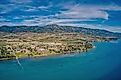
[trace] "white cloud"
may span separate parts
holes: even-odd
[[[72,9],[74,10],[70,9],[72,10],[64,11],[60,14],[59,13],[57,17],[62,18],[79,18],[77,19],[82,18],[97,18],[108,19],[108,13],[104,11],[97,10],[91,9],[77,9],[79,10],[75,9],[76,10]]]
[[[29,5],[27,4],[33,1],[31,0],[10,0],[10,3],[5,5],[3,4],[0,5],[0,13],[3,14],[8,13],[12,11],[17,10],[29,12],[37,11],[42,10],[46,10],[52,6],[52,4],[50,4],[47,6],[40,6],[36,7],[36,6]]]
[[[101,18],[107,20],[108,20],[109,15],[110,16],[105,10],[121,10],[121,6],[113,5],[115,4],[111,5],[113,4],[109,5],[92,5],[76,4],[72,2],[64,3],[59,3],[62,5],[55,5],[51,3],[46,6],[40,6],[36,7],[31,5],[24,4],[26,3],[30,3],[33,1],[31,0],[10,0],[11,3],[6,5],[0,5],[0,6],[2,9],[0,13],[4,13],[3,14],[8,12],[13,11],[16,9],[18,9],[22,11],[31,12],[35,11],[44,10],[52,12],[54,12],[49,9],[51,7],[60,7],[62,9],[67,9],[66,11],[60,10],[58,11],[61,13],[56,13],[56,15],[54,15],[55,17],[62,18],[76,18],[74,19],[79,18]],[[21,5],[16,3],[24,3]]]
[[[11,3],[19,4],[23,4],[30,3],[33,1],[31,0],[10,0]]]
[[[30,12],[42,10],[45,11],[46,9],[46,11],[51,7],[53,6],[50,4],[47,6],[37,6],[39,7],[31,6],[23,6],[26,7],[26,10],[24,7],[23,10],[24,11]]]
[[[109,13],[105,11],[108,10],[121,10],[121,6],[113,5],[106,5],[108,6],[104,5],[100,5],[102,6],[96,5],[84,5],[69,3],[71,4],[64,4],[60,6],[64,9],[67,9],[67,11],[61,11],[61,13],[55,15],[60,18],[101,18],[107,20],[109,19],[107,18],[111,15],[107,14]]]
[[[58,25],[69,26],[81,27],[94,29],[98,29],[107,30],[113,32],[120,32],[121,34],[121,26],[110,26],[106,25],[94,24],[84,24],[70,23],[57,23]],[[41,26],[48,25],[46,24],[51,23],[51,20],[49,19],[45,20],[40,20],[40,23],[39,21],[29,20],[25,20],[22,22],[18,23],[4,22],[0,23],[0,25],[6,25],[6,24],[10,26],[19,26],[23,25],[30,26],[37,26],[37,25]],[[56,21],[59,22],[61,21]],[[54,20],[53,19],[53,21],[54,21]]]
[[[103,28],[103,26],[95,25],[79,24],[75,24],[72,22],[85,21],[94,21],[96,17],[97,18],[105,19],[104,21],[109,19],[109,15],[110,16],[106,10],[115,10],[113,11],[120,10],[121,12],[121,6],[113,5],[115,4],[107,5],[88,5],[80,4],[76,4],[72,2],[64,3],[60,3],[60,5],[55,5],[51,3],[49,5],[45,6],[38,6],[38,7],[30,5],[26,5],[32,2],[32,0],[10,0],[11,3],[6,5],[0,5],[1,10],[0,13],[4,14],[5,13],[9,13],[7,12],[14,11],[16,9],[18,9],[22,11],[30,12],[42,10],[47,10],[51,12],[53,12],[53,8],[52,10],[49,8],[54,7],[59,7],[58,12],[60,12],[61,13],[57,13],[45,16],[33,15],[26,15],[25,17],[24,13],[22,17],[22,15],[18,16],[16,16],[13,18],[11,19],[23,19],[23,21],[18,23],[14,22],[15,23],[11,22],[4,22],[5,19],[0,19],[1,22],[0,23],[0,25],[7,25],[5,24],[10,25],[38,25],[55,24],[70,25],[79,26],[88,27],[93,28],[104,29],[112,31],[116,31],[121,32],[121,28],[119,27],[113,27],[105,25]],[[27,19],[30,18],[32,19]],[[59,18],[61,19],[58,19]]]
[[[26,9],[26,11],[24,8],[24,12],[25,11],[29,12],[38,11],[37,9],[33,7],[33,8]]]
[[[38,25],[41,26],[51,24],[55,24],[69,26],[82,27],[96,29],[101,29],[110,31],[115,32],[120,32],[121,34],[121,26],[110,26],[106,25],[94,24],[88,24],[78,23],[74,23],[72,22],[85,21],[94,21],[96,20],[88,19],[49,19],[48,16],[43,16],[45,17],[39,17],[28,20],[22,20],[24,21],[17,23],[19,22],[10,23],[12,22],[0,22],[0,25],[5,25],[14,26],[18,25],[16,26],[21,25],[34,26]],[[71,22],[73,23],[70,23]]]
[[[98,29],[107,30],[113,32],[120,32],[121,34],[121,26],[110,26],[106,25],[94,24],[79,24],[69,23],[63,24],[65,23],[61,23],[57,25],[70,26],[81,27],[94,29]]]
[[[7,4],[5,5],[1,4],[0,7],[1,11],[0,9],[0,13],[4,14],[5,13],[9,12],[15,9],[16,8],[14,4]]]
[[[95,21],[97,20],[87,19],[48,19],[51,21],[46,24],[52,24],[65,23],[73,22],[84,21]]]

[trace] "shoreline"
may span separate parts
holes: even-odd
[[[85,53],[83,52],[87,52],[95,48],[95,46],[93,46],[93,47],[87,50],[88,51],[76,51],[68,52],[60,53],[48,54],[50,55],[46,54],[42,55],[38,55],[30,56],[32,57],[26,56],[18,57],[18,59],[31,58],[39,58],[44,57],[55,56],[59,55],[57,56],[62,55],[75,54],[77,54],[77,52],[80,54]],[[13,58],[1,58],[0,61],[12,60],[16,60],[16,57],[11,57]]]
[[[55,53],[47,54],[37,55],[29,56],[25,56],[19,57],[21,56],[17,57],[18,59],[31,58],[37,58],[46,57],[60,55],[64,55],[73,54],[77,54],[77,52],[80,54],[87,52],[97,47],[93,44],[96,43],[101,43],[99,42],[92,42],[91,45],[92,43],[92,48],[90,48],[85,51],[80,51],[82,50],[78,51],[80,50],[76,51],[68,52],[69,51],[62,53]],[[16,57],[11,57],[13,58],[0,58],[0,61],[12,60],[16,60]],[[108,41],[104,41],[102,42],[106,42]],[[120,38],[119,40],[121,40]],[[111,42],[110,40],[109,42]]]
[[[3,36],[5,38],[1,38],[0,47],[0,61],[7,60],[23,58],[34,57],[43,57],[56,55],[71,54],[78,52],[87,52],[92,49],[95,48],[94,43],[97,42],[109,42],[117,40],[117,38],[105,37],[94,36],[81,34],[82,33],[42,33],[44,34],[36,33],[37,34],[29,33],[19,34],[21,33],[15,35],[18,37],[13,37],[6,35],[9,37]]]

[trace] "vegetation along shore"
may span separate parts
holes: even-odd
[[[54,24],[50,25],[47,25],[43,27],[37,26],[36,27],[30,26],[27,30],[26,26],[24,30],[22,26],[14,26],[14,29],[13,27],[5,26],[0,27],[0,60],[15,59],[17,56],[17,58],[32,57],[48,56],[52,55],[63,54],[69,54],[75,52],[86,52],[94,47],[95,46],[91,43],[94,42],[107,41],[111,41],[119,39],[121,36],[121,34],[119,33],[115,33],[103,30],[91,29],[85,28],[81,28],[69,26],[61,26]]]

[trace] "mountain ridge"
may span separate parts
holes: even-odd
[[[47,32],[50,33],[71,33],[71,32],[75,33],[79,33],[91,35],[96,36],[106,36],[111,37],[109,36],[113,37],[111,36],[116,37],[120,37],[121,39],[121,33],[106,31],[108,30],[95,29],[87,28],[72,26],[62,26],[55,24],[49,24],[51,25],[39,26],[1,26],[0,28],[0,32],[14,33],[21,32],[28,32],[43,33]]]

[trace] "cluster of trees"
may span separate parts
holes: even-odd
[[[56,46],[58,45],[54,46],[51,46],[51,47],[47,45],[43,47],[39,45],[37,46],[39,47],[34,46],[36,47],[34,48],[29,47],[31,46],[21,45],[16,46],[18,47],[6,45],[0,45],[0,58],[12,58],[16,57],[15,54],[17,55],[18,54],[18,56],[22,54],[27,52],[28,56],[32,56],[37,54],[38,55],[44,54],[55,53],[65,53],[77,51],[82,51],[82,52],[86,51],[94,46],[90,43],[86,42],[82,45],[83,44],[75,44],[77,43],[63,45]],[[44,48],[46,50],[42,51],[38,49],[35,48]],[[19,55],[16,51],[19,50],[20,54]]]
[[[0,58],[15,58],[15,54],[14,56],[12,49],[11,51],[10,48],[5,47],[7,46],[0,46]]]

